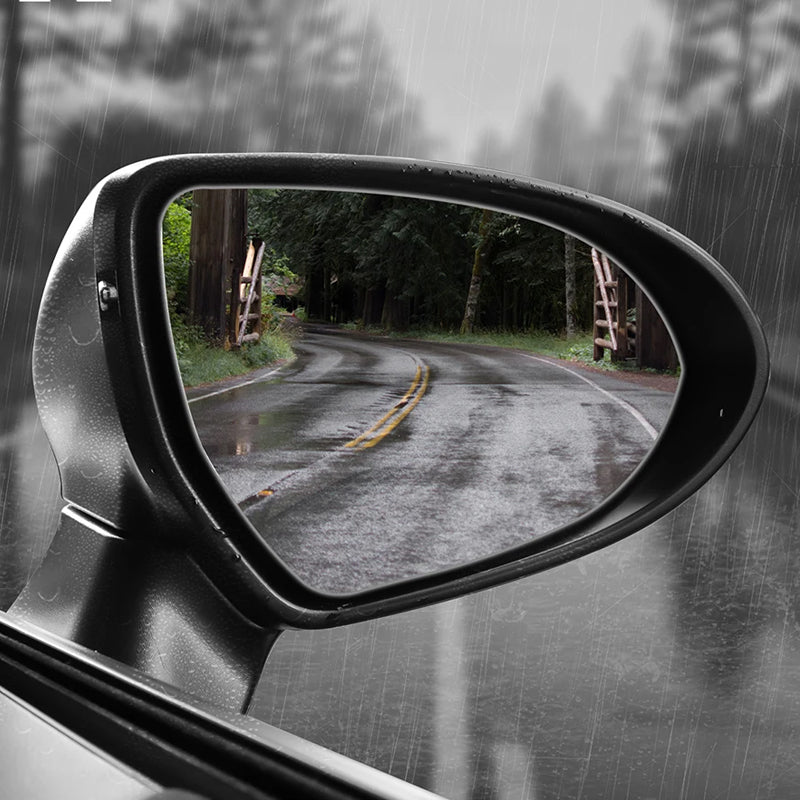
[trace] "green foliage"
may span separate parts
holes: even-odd
[[[190,233],[191,229],[191,194],[180,197],[167,208],[162,225],[162,241],[165,279],[174,347],[182,379],[185,387],[212,382],[241,374],[277,361],[291,359],[293,355],[289,341],[278,329],[282,315],[281,310],[272,305],[275,296],[266,292],[262,300],[263,334],[258,342],[246,345],[240,349],[227,351],[208,342],[202,329],[187,323]],[[273,269],[289,279],[293,275],[283,259],[277,258],[272,265]]]
[[[220,348],[213,347],[204,342],[190,344],[186,349],[184,357],[178,359],[181,376],[184,386],[188,387],[210,383],[247,372],[250,368],[245,366],[239,353],[232,351],[226,351]]]
[[[180,196],[173,201],[173,205],[183,208],[191,212],[193,208],[193,199],[194,195],[193,191],[189,191]]]
[[[162,237],[164,272],[168,299],[177,314],[185,313],[188,303],[189,256],[190,248],[191,212],[187,207],[179,202],[172,202],[165,213],[162,225]]]
[[[267,365],[280,360],[288,360],[294,356],[290,345],[286,338],[278,331],[272,331],[263,334],[257,342],[244,346],[241,350],[241,358],[246,366],[253,369]]]
[[[449,331],[441,331],[425,329],[416,329],[411,332],[412,337],[428,341],[483,344],[511,348],[567,360],[579,360],[569,355],[573,353],[584,352],[587,347],[591,355],[592,339],[590,332],[583,332],[569,338],[548,331],[532,330],[527,332],[489,331],[484,330],[466,334],[461,334],[455,330]]]
[[[581,341],[571,344],[558,355],[558,356],[567,360],[578,361],[591,364],[594,363],[594,344],[590,335],[585,341]]]
[[[202,359],[202,352],[207,346],[201,328],[187,324],[185,317],[188,301],[189,258],[191,225],[191,213],[185,202],[185,196],[171,204],[166,210],[162,224],[162,245],[164,273],[174,348],[182,377],[191,373],[198,361]]]
[[[291,345],[287,338],[279,331],[272,331],[264,334],[257,342],[243,346],[240,350],[227,350],[209,345],[202,337],[182,340],[180,346],[176,340],[179,367],[183,383],[187,387],[210,383],[227,378],[245,374],[253,370],[281,361],[291,360],[293,356]]]
[[[343,323],[359,321],[362,326],[401,330],[414,326],[453,328],[462,321],[483,210],[454,204],[399,197],[342,192],[259,190],[250,193],[249,226],[272,245],[272,260],[299,274],[304,282],[303,296],[310,318]],[[563,234],[553,228],[495,212],[490,227],[477,324],[484,328],[519,330],[542,329],[558,332],[565,324]],[[591,321],[592,274],[588,248],[578,246],[579,279],[577,289],[581,312],[579,323],[588,327]]]
[[[196,349],[208,346],[201,328],[188,325],[182,316],[174,312],[174,307],[170,304],[170,318],[174,348],[182,376],[186,370],[191,368],[192,360],[196,355]]]
[[[282,311],[278,306],[274,305],[275,297],[274,295],[265,291],[262,296],[261,317],[262,331],[271,331],[276,330],[280,323],[282,315]]]
[[[281,277],[290,281],[296,281],[299,277],[290,267],[290,262],[288,256],[276,254],[274,250],[270,248],[269,253],[265,256],[266,262],[264,272],[265,275],[272,275]]]

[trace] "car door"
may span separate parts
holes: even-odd
[[[662,219],[709,251],[737,280],[764,324],[774,366],[765,404],[749,434],[727,465],[685,504],[636,536],[551,571],[429,608],[331,630],[282,633],[272,651],[250,707],[251,716],[404,780],[451,797],[693,796],[792,797],[800,780],[795,758],[799,693],[794,530],[797,517],[797,249],[798,15],[791,5],[777,2],[655,2],[458,4],[262,4],[262,6],[112,3],[19,3],[5,12],[2,333],[6,386],[2,445],[2,590],[5,609],[17,598],[49,548],[61,504],[56,470],[29,398],[33,322],[49,264],[77,205],[95,182],[121,164],[161,153],[225,150],[349,151],[436,158],[520,173],[608,196]]]

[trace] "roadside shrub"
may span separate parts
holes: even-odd
[[[197,350],[207,347],[202,329],[196,326],[188,325],[181,315],[176,312],[174,299],[169,301],[170,320],[173,342],[179,368],[182,376],[192,367],[192,360],[197,358]]]
[[[194,386],[213,382],[238,375],[274,362],[293,358],[293,353],[288,338],[278,331],[283,315],[282,310],[273,305],[274,295],[265,291],[262,303],[263,335],[259,341],[236,350],[226,350],[209,342],[201,328],[187,323],[191,216],[190,195],[178,199],[167,208],[162,225],[162,239],[165,280],[173,342],[179,369],[184,386]],[[284,265],[278,264],[283,274],[292,275]]]
[[[567,348],[565,352],[561,352],[558,357],[569,360],[584,362],[590,364],[595,363],[593,356],[594,348],[593,341],[586,341],[573,344]]]
[[[287,340],[277,332],[264,332],[258,342],[249,344],[242,348],[241,353],[242,360],[247,367],[253,369],[281,360],[293,358],[293,352]]]
[[[176,314],[184,314],[188,307],[189,255],[190,248],[191,214],[189,210],[176,202],[168,206],[162,225],[162,238],[165,280],[167,296]]]
[[[210,383],[243,373],[248,370],[239,353],[212,347],[203,342],[194,342],[186,346],[183,357],[177,358],[183,384],[187,387]]]
[[[261,313],[262,327],[262,331],[272,331],[277,330],[284,311],[275,304],[275,295],[265,289],[262,298]]]

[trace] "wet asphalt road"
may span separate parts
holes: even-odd
[[[191,391],[190,407],[206,451],[237,502],[276,552],[310,585],[327,591],[351,591],[465,562],[523,543],[585,512],[619,485],[649,450],[668,413],[673,395],[511,350],[481,346],[378,339],[315,326],[294,347],[299,357],[289,366],[228,387]]]

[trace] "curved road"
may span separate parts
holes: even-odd
[[[320,327],[309,328],[295,349],[299,357],[290,366],[221,388],[191,391],[190,406],[205,449],[232,494],[275,551],[310,585],[326,591],[351,591],[469,561],[521,543],[585,512],[619,485],[650,448],[668,413],[673,395],[606,376],[582,373],[557,362],[502,348],[372,338]]]

